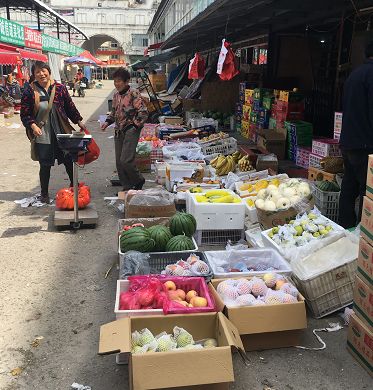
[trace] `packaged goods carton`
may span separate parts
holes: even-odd
[[[348,328],[347,349],[352,355],[367,372],[373,377],[373,334],[368,328],[356,315],[357,314],[352,314],[350,318],[349,329]]]
[[[215,301],[217,309],[225,313],[228,318],[238,330],[246,351],[287,347],[295,345],[299,345],[299,339],[301,334],[301,330],[307,328],[307,322],[304,298],[300,294],[296,303],[239,307],[227,307],[216,290],[217,286],[225,279],[213,279],[209,285],[211,294]],[[244,278],[249,280],[251,278]]]
[[[365,196],[363,205],[361,221],[361,234],[364,239],[371,245],[373,246],[373,200]]]
[[[359,246],[358,265],[357,274],[361,280],[362,280],[369,286],[373,287],[373,247],[361,237]]]
[[[371,332],[373,332],[373,287],[368,285],[357,276],[355,281],[354,298],[354,309],[355,313],[359,318],[362,321],[366,324]]]
[[[371,199],[373,199],[373,155],[370,155],[369,158],[368,162],[367,179],[367,186],[366,195]]]
[[[257,130],[258,138],[257,145],[264,148],[269,152],[275,154],[279,160],[285,159],[286,138],[286,134],[279,131],[273,130]]]
[[[129,377],[131,389],[136,390],[174,388],[181,388],[194,389],[194,386],[209,385],[213,388],[218,385],[225,389],[228,384],[234,381],[234,376],[232,358],[232,350],[239,350],[243,355],[243,345],[236,328],[221,312],[204,314],[143,317],[128,317],[103,325],[100,330],[99,355],[122,353],[127,353],[129,358]],[[173,350],[166,352],[152,352],[144,354],[131,354],[131,335],[133,331],[140,331],[146,327],[155,335],[163,332],[172,333],[175,326],[182,327],[192,334],[195,341],[210,338],[216,338],[219,347],[213,348],[182,350]],[[183,367],[182,376],[179,368]]]

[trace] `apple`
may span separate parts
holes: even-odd
[[[182,301],[185,301],[186,295],[185,291],[184,291],[181,289],[177,289],[176,292],[179,296]]]
[[[170,290],[168,292],[168,297],[170,300],[177,301],[182,301],[182,300],[176,291]]]
[[[164,283],[164,285],[166,289],[166,290],[170,291],[171,290],[176,290],[176,286],[174,282],[172,281],[168,281]]]
[[[186,300],[189,304],[191,301],[191,299],[198,296],[198,293],[194,290],[190,290],[186,295]]]
[[[206,307],[207,305],[207,299],[202,297],[195,297],[191,299],[191,303],[193,306],[194,307]]]

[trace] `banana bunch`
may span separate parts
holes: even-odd
[[[204,195],[197,195],[195,200],[199,203],[241,203],[241,199],[236,196],[232,195],[230,192],[222,190],[209,190],[211,191],[207,191]]]
[[[239,160],[243,158],[245,156],[240,153],[242,152],[237,151],[231,155],[233,158],[236,164],[240,161]]]
[[[219,156],[213,159],[210,163],[210,165],[216,169],[216,172],[218,176],[222,176],[226,175],[230,172],[234,172],[236,167],[236,163],[232,155],[225,156],[221,155],[219,155]]]
[[[249,159],[249,157],[248,155],[244,155],[238,162],[238,166],[241,172],[245,172],[249,171],[254,170],[254,169]]]

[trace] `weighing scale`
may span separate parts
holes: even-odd
[[[54,219],[54,225],[57,227],[71,227],[74,229],[80,229],[83,225],[94,227],[96,224],[98,219],[98,215],[93,204],[89,204],[86,208],[79,210],[78,205],[78,170],[79,168],[77,162],[79,153],[86,150],[87,145],[91,142],[92,137],[91,135],[87,135],[83,132],[75,131],[71,134],[57,134],[57,138],[59,146],[63,151],[69,154],[73,162],[73,179],[74,201],[74,210],[55,210]]]

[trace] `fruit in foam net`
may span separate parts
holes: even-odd
[[[296,287],[289,283],[284,283],[280,288],[280,290],[295,297],[295,298],[297,297],[299,293]]]
[[[240,306],[250,306],[255,304],[253,303],[257,300],[256,299],[253,295],[249,294],[244,294],[246,295],[241,295],[236,299],[235,303]]]
[[[208,304],[207,299],[203,297],[193,297],[190,302],[193,306],[194,307],[206,307]]]
[[[285,293],[278,291],[269,290],[266,296],[265,297],[265,303],[270,305],[279,304],[283,303],[283,298],[284,300]]]
[[[277,200],[276,205],[277,209],[288,209],[290,207],[291,203],[291,201],[287,198],[282,197]]]
[[[285,293],[283,297],[283,303],[295,303],[297,302],[297,298],[292,295]]]
[[[198,296],[198,293],[194,290],[190,290],[186,295],[186,300],[189,304],[191,300],[191,299]]]
[[[218,346],[217,340],[212,338],[211,338],[204,340],[203,347],[206,348],[213,348]]]
[[[240,280],[237,285],[237,291],[239,295],[251,294],[252,287],[251,282],[245,279],[241,280]]]
[[[223,294],[223,298],[233,301],[237,299],[239,295],[238,291],[236,286],[227,286],[224,290]]]
[[[156,350],[156,352],[164,352],[169,351],[176,348],[177,344],[173,341],[171,336],[169,335],[163,335],[157,339],[158,343]]]
[[[264,205],[264,210],[267,211],[275,211],[276,209],[276,205],[274,201],[270,200],[265,200]]]
[[[178,329],[182,329],[178,332],[175,332],[174,330],[175,337],[176,335],[175,339],[178,348],[182,348],[187,346],[188,345],[194,344],[194,340],[192,335],[184,329],[180,328]]]
[[[192,264],[191,269],[194,273],[201,275],[205,275],[209,273],[209,266],[204,261],[198,260]]]
[[[280,279],[276,281],[275,290],[279,290],[286,282],[285,280]]]
[[[265,295],[266,291],[267,293],[268,288],[263,280],[256,277],[255,277],[251,280],[252,284],[252,294],[256,297]]]
[[[149,344],[155,340],[153,339],[155,339],[153,335],[150,331],[150,330],[146,328],[139,332],[139,336],[137,340],[137,345],[142,347],[145,345]]]
[[[134,346],[131,350],[132,353],[135,354],[143,354],[147,352],[146,348],[139,346]]]
[[[277,276],[275,274],[271,273],[266,273],[268,274],[263,275],[263,279],[267,287],[272,288],[276,285]]]
[[[164,283],[165,288],[168,290],[176,290],[176,286],[174,282],[172,281],[168,281]]]
[[[260,209],[264,209],[265,207],[265,201],[262,199],[257,199],[255,202],[255,206]]]
[[[288,187],[283,189],[283,193],[284,197],[291,198],[291,197],[296,195],[296,193],[295,189]]]

